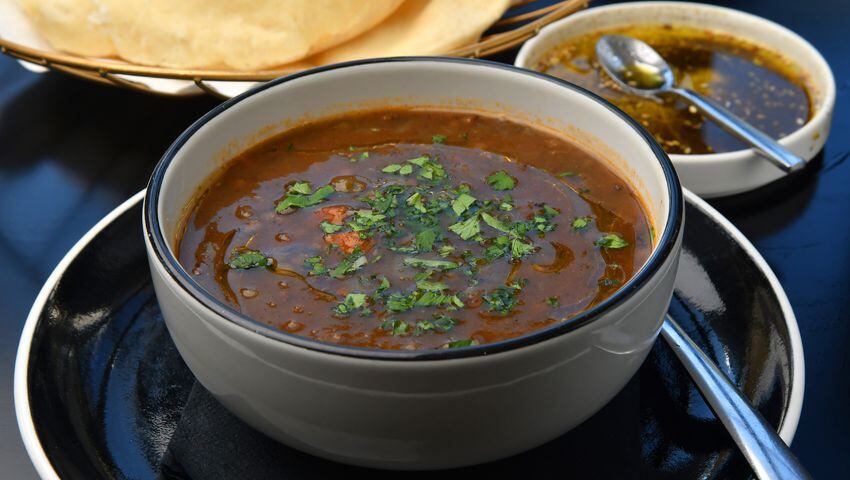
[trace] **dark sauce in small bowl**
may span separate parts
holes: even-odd
[[[615,104],[647,128],[669,154],[704,154],[728,152],[747,148],[744,144],[710,121],[705,120],[696,109],[685,102],[672,97],[656,100],[623,92],[603,71],[596,60],[595,44],[602,35],[615,34],[632,36],[649,44],[671,65],[678,85],[694,90],[719,102],[744,120],[778,140],[804,125],[812,115],[812,104],[806,86],[808,82],[804,72],[780,54],[739,37],[710,30],[664,24],[660,25],[641,25],[612,29],[605,29],[574,37],[551,51],[535,68],[540,71],[566,80],[591,90]]]

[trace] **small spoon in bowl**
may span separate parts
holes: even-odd
[[[652,47],[641,41],[632,37],[617,35],[607,35],[600,38],[596,45],[596,52],[599,62],[610,77],[628,92],[645,96],[661,96],[665,94],[675,94],[692,104],[705,116],[711,119],[729,133],[750,145],[779,168],[787,172],[797,171],[805,166],[805,161],[779,144],[772,138],[743,120],[718,103],[695,92],[675,85],[672,70],[666,62]]]

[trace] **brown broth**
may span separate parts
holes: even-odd
[[[457,111],[393,109],[358,113],[316,121],[285,132],[241,153],[216,174],[192,206],[179,242],[179,261],[204,288],[258,321],[313,339],[346,345],[387,349],[414,349],[489,343],[518,336],[567,319],[606,299],[645,262],[652,247],[651,229],[639,197],[628,184],[597,158],[570,141],[551,132],[500,117]],[[344,241],[338,249],[329,245],[327,235],[346,235],[358,209],[380,214],[382,210],[363,200],[394,184],[406,189],[380,225],[392,220],[395,236],[377,229],[367,230],[366,240],[354,234],[368,263],[339,279],[326,274],[310,275],[313,265],[304,261],[318,256],[330,271],[347,258]],[[508,225],[533,224],[543,210],[542,203],[558,211],[542,225],[555,225],[549,232],[532,231],[515,238],[537,249],[516,260],[510,248],[499,258],[484,261],[486,249],[503,233],[483,221],[485,210]],[[390,312],[391,296],[425,295],[418,285],[444,284],[446,297],[455,295],[462,305],[417,306],[404,312]],[[336,191],[315,205],[276,213],[275,207],[298,182],[310,182],[309,192],[331,183]],[[431,202],[456,200],[461,183],[477,201],[458,218],[451,206],[432,214],[421,214],[410,200],[416,185]],[[431,252],[394,252],[391,247],[411,249],[425,222],[433,219],[437,239]],[[235,254],[253,250],[272,259],[266,268],[230,268]],[[465,240],[447,227],[470,216],[477,217],[482,241]],[[462,266],[445,271],[437,269],[417,285],[428,270],[407,265],[405,257],[455,263]],[[425,156],[442,166],[446,175],[440,182],[421,178],[426,170],[407,161]],[[494,311],[491,294],[503,288],[519,302],[511,309]],[[486,180],[499,170],[516,180],[511,190],[495,190]],[[593,244],[605,234],[616,234],[629,244],[622,248],[606,248]],[[369,296],[365,306],[338,313],[349,293]],[[347,214],[338,232],[324,233],[321,220],[339,223],[338,213]],[[413,172],[407,175],[382,171],[389,165],[411,165]],[[433,327],[440,314],[453,319],[448,331]],[[572,228],[575,217],[593,217],[585,229]],[[502,210],[506,194],[512,198],[513,209]],[[391,286],[381,290],[382,275]],[[505,287],[522,281],[522,289]]]
[[[590,89],[613,103],[644,125],[655,137],[668,153],[683,154],[698,154],[728,152],[742,149],[746,146],[712,122],[705,120],[694,107],[671,96],[659,101],[626,93],[607,76],[598,64],[595,54],[595,44],[602,35],[617,34],[635,37],[651,45],[672,67],[676,81],[680,86],[691,89],[718,101],[746,121],[775,138],[785,137],[809,120],[812,108],[806,88],[807,80],[799,69],[779,54],[737,37],[701,29],[669,25],[637,25],[628,27],[602,30],[572,38],[553,50],[536,68],[541,71]]]

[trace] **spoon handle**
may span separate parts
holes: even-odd
[[[805,161],[779,144],[772,138],[743,120],[718,103],[691,90],[680,88],[673,88],[669,90],[683,98],[695,106],[706,116],[717,123],[725,130],[753,147],[761,154],[784,171],[791,172],[801,169],[805,165]]]
[[[747,459],[757,478],[761,480],[776,479],[791,480],[812,478],[776,432],[753,407],[740,391],[727,377],[689,337],[675,321],[668,314],[661,328],[662,335],[688,371],[700,391],[716,415],[721,421]]]

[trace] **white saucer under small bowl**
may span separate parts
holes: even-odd
[[[808,42],[797,34],[778,24],[758,16],[728,8],[689,2],[635,2],[594,7],[570,16],[543,28],[538,35],[524,44],[518,54],[515,65],[524,68],[534,69],[544,55],[570,38],[599,30],[638,24],[669,24],[707,29],[734,35],[779,53],[808,73],[808,89],[812,103],[813,113],[810,119],[797,130],[780,139],[779,143],[809,162],[822,148],[829,134],[836,94],[835,82],[831,69],[821,54]],[[787,175],[751,149],[709,154],[670,155],[684,186],[704,198],[711,198],[738,194],[763,186]]]

